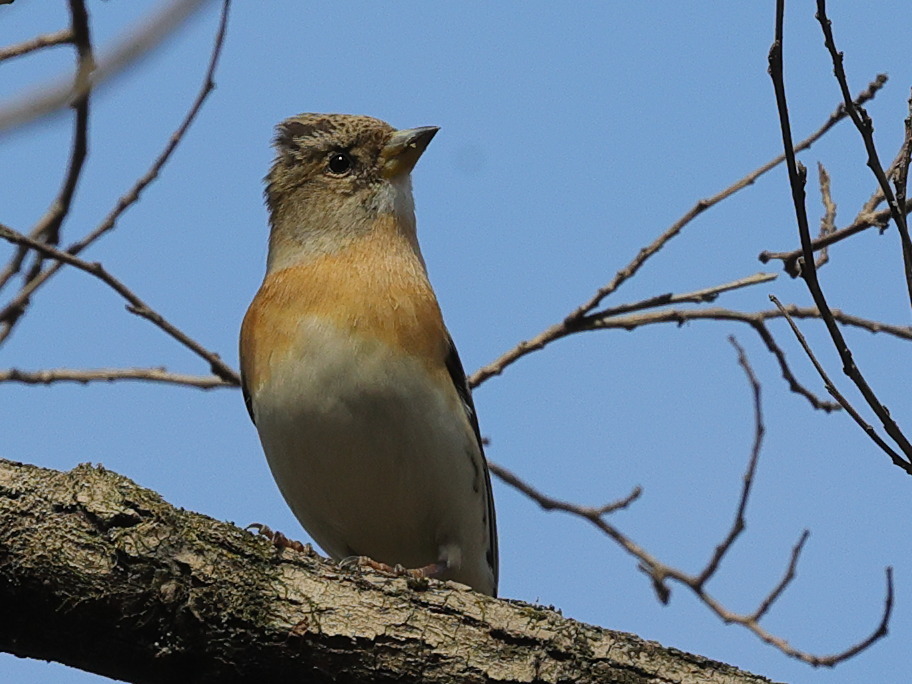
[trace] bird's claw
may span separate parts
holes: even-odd
[[[257,523],[251,523],[245,529],[254,531],[256,535],[265,537],[271,541],[277,549],[290,549],[307,554],[314,553],[310,544],[305,544],[296,540],[290,539],[280,532],[273,530],[265,524]]]

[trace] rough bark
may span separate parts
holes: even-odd
[[[491,599],[454,584],[408,582],[404,579],[344,570],[314,554],[276,549],[271,543],[230,524],[172,507],[155,493],[101,467],[82,465],[66,473],[0,460],[0,649],[20,656],[52,660],[111,677],[136,682],[515,682],[759,684],[770,680],[624,633],[602,629],[567,619],[554,610],[515,601]]]

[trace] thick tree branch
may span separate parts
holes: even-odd
[[[0,614],[0,649],[25,657],[49,659],[134,682],[212,681],[227,682],[299,681],[316,682],[545,682],[761,684],[769,681],[720,663],[647,642],[633,636],[571,621],[551,610],[519,602],[491,599],[454,584],[407,585],[406,579],[345,571],[314,554],[278,550],[271,544],[232,525],[171,507],[154,493],[102,468],[84,465],[66,473],[0,460]]]

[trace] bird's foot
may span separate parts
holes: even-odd
[[[365,556],[352,556],[339,561],[342,567],[350,569],[355,568],[368,569],[396,577],[404,577],[408,580],[409,586],[415,589],[422,589],[427,587],[427,578],[439,578],[447,568],[446,561],[441,561],[417,568],[407,568],[399,564],[392,566]]]
[[[259,536],[263,536],[270,540],[278,549],[290,549],[308,554],[314,552],[310,544],[303,544],[302,542],[288,538],[282,533],[278,531],[274,531],[265,524],[253,523],[246,527],[247,530],[252,530]]]

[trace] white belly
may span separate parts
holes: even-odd
[[[450,558],[450,578],[480,587],[492,581],[487,567],[486,490],[479,449],[456,392],[429,382],[426,368],[418,361],[401,358],[379,343],[358,340],[314,320],[302,323],[295,361],[272,359],[288,372],[275,374],[252,396],[257,426],[272,473],[292,511],[317,543],[335,559],[361,554],[388,564],[416,568],[440,561],[442,554]]]

